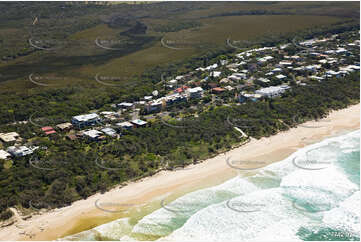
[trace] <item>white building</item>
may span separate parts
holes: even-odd
[[[114,137],[117,135],[115,130],[111,128],[107,127],[100,130],[105,134],[109,136]]]
[[[147,122],[139,119],[134,119],[136,120],[133,120],[130,122],[138,127],[144,126],[148,123]]]
[[[282,80],[286,78],[287,76],[280,74],[278,75],[275,76],[275,77],[280,80]]]
[[[82,134],[85,136],[93,140],[97,140],[99,137],[103,135],[103,133],[97,130],[88,130],[90,131],[86,131]]]
[[[129,122],[125,121],[125,122],[116,123],[116,126],[118,126],[124,129],[129,129],[133,128],[133,125]]]
[[[203,89],[200,87],[197,87],[193,88],[188,88],[186,91],[190,98],[201,98],[203,95]]]
[[[3,150],[0,150],[0,160],[3,159],[1,160],[6,160],[10,158],[11,156],[12,155],[7,152]]]
[[[95,113],[91,113],[91,114],[80,115],[76,116],[73,117],[71,122],[72,122],[73,125],[77,127],[81,127],[85,126],[92,125],[100,121],[100,117]]]
[[[119,106],[117,107],[128,109],[133,107],[133,103],[123,102],[116,105]]]
[[[273,86],[256,90],[256,93],[261,95],[267,97],[271,98],[279,96],[283,93],[288,89],[291,88],[287,85],[283,85],[279,86]]]
[[[8,146],[7,152],[8,152],[12,155],[16,157],[20,157],[28,155],[33,153],[34,150],[38,148],[39,147],[36,147],[32,149],[25,146],[20,146],[18,147],[14,146],[10,146],[9,148]]]
[[[221,72],[219,71],[214,71],[210,73],[210,76],[215,77],[219,77],[221,74]]]
[[[243,80],[247,78],[247,75],[244,73],[233,73],[233,74],[227,77],[229,79],[235,81]]]

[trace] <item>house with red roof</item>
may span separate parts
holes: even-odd
[[[47,135],[53,134],[57,132],[50,126],[44,126],[46,127],[42,127],[41,130]]]

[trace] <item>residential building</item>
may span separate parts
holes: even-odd
[[[258,94],[253,94],[242,92],[241,93],[239,96],[239,102],[243,103],[244,102],[248,100],[250,100],[254,102],[260,100],[258,99],[262,98],[262,95]]]
[[[285,80],[283,79],[287,78],[287,76],[280,74],[278,75],[275,76],[275,77],[280,80]]]
[[[93,125],[99,122],[100,122],[100,118],[96,113],[93,113],[89,114],[74,116],[71,121],[73,125],[80,128],[86,126]]]
[[[227,77],[229,79],[235,81],[243,80],[247,78],[247,75],[244,73],[233,73],[233,74]]]
[[[210,76],[215,77],[215,78],[220,77],[221,73],[220,71],[212,71],[210,74]]]
[[[72,128],[72,124],[68,122],[67,122],[65,123],[64,123],[56,125],[56,127],[62,131],[69,130]]]
[[[97,130],[89,130],[84,132],[83,131],[83,136],[84,136],[91,140],[95,141],[100,140],[105,138],[103,135],[102,137],[103,133]]]
[[[288,89],[291,88],[287,85],[282,85],[278,86],[273,86],[256,90],[256,93],[262,95],[262,96],[271,98],[280,96],[283,93]]]
[[[20,157],[32,154],[34,150],[38,148],[39,147],[29,148],[25,146],[10,146],[9,148],[8,146],[7,152],[16,157]]]
[[[124,129],[129,129],[133,128],[133,124],[129,122],[125,121],[126,122],[116,123],[116,126],[118,126]]]
[[[137,127],[141,127],[146,126],[147,122],[139,119],[134,119],[136,120],[132,120],[131,123],[135,125]]]
[[[188,94],[190,98],[201,98],[203,95],[203,89],[200,87],[194,87],[196,88],[191,88],[187,89],[187,94]]]
[[[215,93],[221,93],[225,91],[225,89],[220,87],[214,87],[216,88],[212,88],[212,92]]]
[[[11,156],[12,155],[7,152],[1,149],[0,152],[0,160],[6,160],[10,158]]]
[[[128,109],[132,108],[134,104],[133,103],[123,102],[116,105],[120,108]]]
[[[148,101],[152,100],[153,96],[144,96],[144,100],[147,101]]]
[[[261,78],[263,77],[259,78],[258,77],[258,81],[260,81],[264,83],[266,83],[270,82],[270,80],[266,78]]]
[[[41,130],[47,135],[54,134],[57,132],[50,126],[44,126],[46,127],[42,127]]]
[[[112,137],[116,137],[117,136],[117,132],[112,128],[107,127],[100,130],[102,131],[102,132],[107,135]]]
[[[0,138],[3,142],[7,143],[14,142],[19,138],[20,138],[19,134],[15,132],[11,132],[7,133],[0,133]]]

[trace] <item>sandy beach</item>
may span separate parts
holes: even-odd
[[[74,232],[74,228],[79,225],[80,221],[84,221],[94,218],[100,218],[94,226],[116,219],[116,215],[102,211],[95,206],[95,201],[116,201],[123,204],[145,204],[155,198],[162,196],[180,189],[189,189],[196,187],[209,186],[218,184],[238,174],[237,170],[230,167],[226,161],[228,157],[250,161],[254,161],[256,163],[248,162],[250,168],[257,163],[258,168],[261,163],[256,161],[263,161],[262,166],[279,161],[287,157],[298,149],[313,143],[318,142],[328,137],[339,135],[360,128],[360,105],[358,104],[345,109],[331,112],[329,116],[323,120],[317,122],[313,121],[308,122],[300,126],[267,138],[263,138],[258,140],[252,138],[249,143],[225,153],[209,159],[191,167],[193,169],[187,169],[175,171],[162,171],[151,177],[145,178],[139,181],[131,183],[126,186],[121,188],[117,187],[103,194],[98,193],[85,200],[78,201],[67,207],[46,212],[42,214],[34,215],[30,218],[26,220],[18,219],[17,222],[9,226],[0,228],[0,240],[54,240],[62,237],[70,233],[70,231]]]

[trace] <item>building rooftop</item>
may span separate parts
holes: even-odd
[[[95,113],[90,113],[92,114],[89,114],[74,116],[73,119],[79,122],[85,122],[93,119],[97,119],[100,117]]]
[[[10,157],[12,157],[10,156],[12,155],[7,152],[3,150],[0,150],[0,159],[6,160],[7,159]]]
[[[14,132],[10,132],[8,133],[0,133],[0,139],[4,141],[5,142],[11,142],[16,141],[16,139],[20,137],[18,133]]]
[[[134,125],[135,124],[139,126],[142,126],[146,124],[147,124],[147,122],[139,119],[136,119],[131,121]]]
[[[73,127],[72,126],[72,124],[68,122],[64,123],[62,123],[55,126],[62,130],[65,129]]]
[[[103,133],[97,130],[91,130],[83,132],[83,135],[85,135],[91,138],[96,138],[102,135]]]

